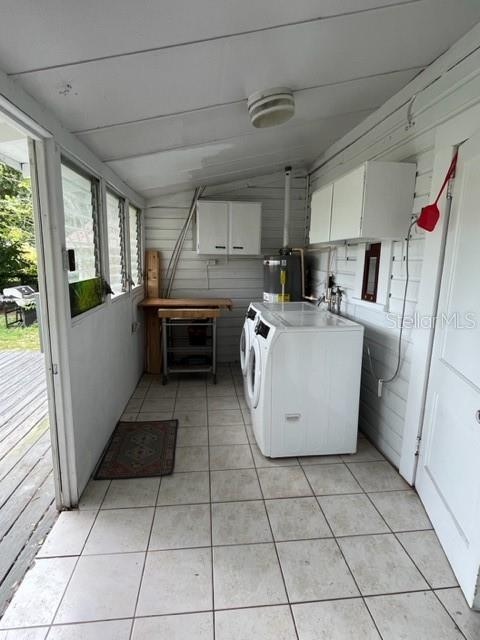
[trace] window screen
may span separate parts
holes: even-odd
[[[99,244],[97,216],[98,210],[98,183],[93,179],[85,176],[62,164],[62,182],[65,223],[65,236],[66,250],[70,251],[71,259],[68,275],[69,282],[76,282],[91,279],[100,275],[100,270],[98,248]]]
[[[68,275],[71,315],[76,316],[102,303],[104,295],[103,281],[101,275],[100,255],[99,248],[100,244],[98,220],[99,210],[99,185],[97,180],[62,163],[61,170],[64,211],[65,239],[65,244],[68,260]]]
[[[136,286],[142,283],[142,262],[141,257],[142,253],[141,248],[141,222],[140,211],[131,205],[129,208],[129,229],[130,251],[130,271],[132,282],[133,280],[132,286]]]
[[[107,223],[108,245],[109,267],[109,283],[114,295],[118,295],[126,291],[125,239],[124,200],[108,190],[106,199],[107,209]]]

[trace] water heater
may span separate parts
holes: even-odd
[[[263,298],[264,302],[286,302],[302,300],[302,279],[301,258],[300,254],[291,252],[291,253],[278,254],[264,257],[264,289]]]
[[[290,191],[291,167],[285,167],[285,186],[283,247],[278,254],[264,257],[264,289],[263,298],[264,302],[286,302],[302,300],[303,288],[302,284],[303,278],[303,267],[301,254],[289,248]]]

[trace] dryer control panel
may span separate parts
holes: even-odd
[[[266,340],[270,331],[270,327],[262,321],[260,320],[256,326],[255,328],[255,332],[256,334],[262,336]]]

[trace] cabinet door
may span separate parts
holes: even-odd
[[[197,205],[197,253],[202,254],[227,254],[228,232],[228,202],[199,201]]]
[[[230,202],[229,249],[230,255],[259,255],[261,247],[261,203]]]
[[[333,183],[315,191],[312,195],[309,240],[310,244],[325,242],[330,240],[330,230],[332,206],[333,187]]]
[[[363,208],[364,194],[365,164],[336,181],[334,186],[330,240],[344,240],[361,237],[361,224]]]

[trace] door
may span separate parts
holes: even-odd
[[[199,201],[197,205],[197,253],[211,255],[223,255],[227,254],[228,231],[228,202]]]
[[[417,476],[416,486],[468,602],[471,606],[480,607],[480,599],[476,591],[479,576],[480,558],[480,318],[480,292],[478,286],[480,263],[479,241],[480,237],[480,134],[461,147],[453,195],[440,294]]]
[[[362,166],[343,177],[335,182],[333,197],[330,240],[343,240],[361,237],[361,222],[363,209],[365,170],[365,165]]]
[[[241,368],[243,375],[246,375],[248,359],[247,356],[249,352],[250,348],[250,333],[248,325],[249,321],[250,320],[246,320],[242,329],[240,341],[240,360]]]
[[[57,249],[60,244],[58,225],[53,223],[55,217],[54,190],[51,186],[54,179],[56,150],[54,141],[49,139],[41,141],[29,140],[29,149],[38,261],[38,279],[40,298],[42,344],[46,360],[49,415],[56,500],[57,509],[70,508],[75,502],[77,494],[76,477],[69,429],[71,425],[69,377],[68,368],[68,351],[65,322],[66,314],[66,302],[63,285],[63,266]]]
[[[312,194],[311,207],[311,213],[309,239],[310,244],[325,242],[330,240],[330,231],[332,207],[332,202],[334,185],[332,183],[316,191]]]
[[[248,360],[247,368],[247,388],[251,407],[255,409],[258,405],[260,393],[262,372],[261,361],[261,352],[258,338],[254,337]]]
[[[229,249],[230,255],[260,255],[261,226],[261,203],[230,202]]]

